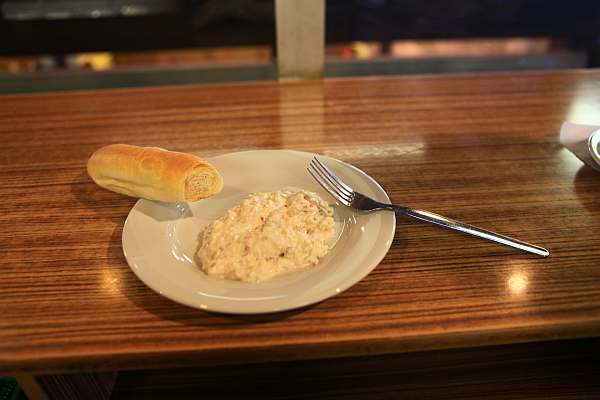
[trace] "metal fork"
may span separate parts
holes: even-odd
[[[549,252],[547,249],[486,230],[442,216],[437,214],[422,210],[414,209],[400,205],[388,204],[379,202],[367,196],[355,191],[338,177],[327,167],[314,156],[308,167],[308,171],[319,184],[331,195],[341,203],[357,210],[371,212],[369,211],[388,210],[414,218],[418,220],[428,222],[449,229],[476,236],[485,239],[500,243],[523,251],[533,253],[545,257],[549,256]]]

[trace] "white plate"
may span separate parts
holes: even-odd
[[[225,185],[222,192],[211,198],[192,203],[169,204],[141,199],[132,208],[124,225],[122,243],[125,256],[134,273],[148,286],[165,297],[189,306],[216,312],[243,314],[267,313],[292,309],[316,303],[343,291],[359,281],[375,268],[388,251],[395,233],[395,215],[391,212],[358,214],[343,206],[335,206],[336,239],[330,252],[317,266],[272,279],[262,283],[249,283],[221,280],[207,276],[197,265],[195,254],[199,245],[198,238],[205,227],[253,192],[272,191],[293,187],[315,192],[331,203],[335,201],[313,179],[305,169],[314,154],[287,150],[260,150],[225,154],[207,160],[222,173]],[[373,179],[355,167],[325,156],[319,156],[334,172],[355,189],[380,201],[389,202],[387,194]]]

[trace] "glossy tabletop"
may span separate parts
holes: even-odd
[[[563,120],[600,125],[600,71],[580,71],[343,79],[293,83],[267,83],[176,87],[0,96],[0,226],[0,372],[47,372],[150,368],[380,354],[595,336],[600,336],[600,174],[585,166],[557,142]],[[394,242],[381,264],[362,281],[339,295],[309,307],[285,313],[257,316],[232,316],[213,314],[174,303],[146,287],[129,269],[120,247],[123,223],[135,200],[98,188],[85,173],[85,161],[97,147],[118,142],[196,152],[208,156],[249,149],[295,149],[328,155],[358,166],[382,184],[393,201],[445,215],[549,248],[551,257],[544,259],[400,217]]]

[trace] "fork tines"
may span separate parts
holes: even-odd
[[[313,157],[308,167],[308,171],[317,182],[331,195],[343,204],[346,205],[350,205],[354,193],[352,189],[339,178],[316,157]]]

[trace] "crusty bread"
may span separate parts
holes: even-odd
[[[155,147],[141,147],[124,144],[113,144],[98,149],[89,159],[87,165],[88,174],[98,185],[112,191],[131,196],[167,202],[189,202],[199,200],[213,195],[221,191],[223,184],[222,178],[216,169],[207,162],[198,157],[191,154],[170,151]]]

